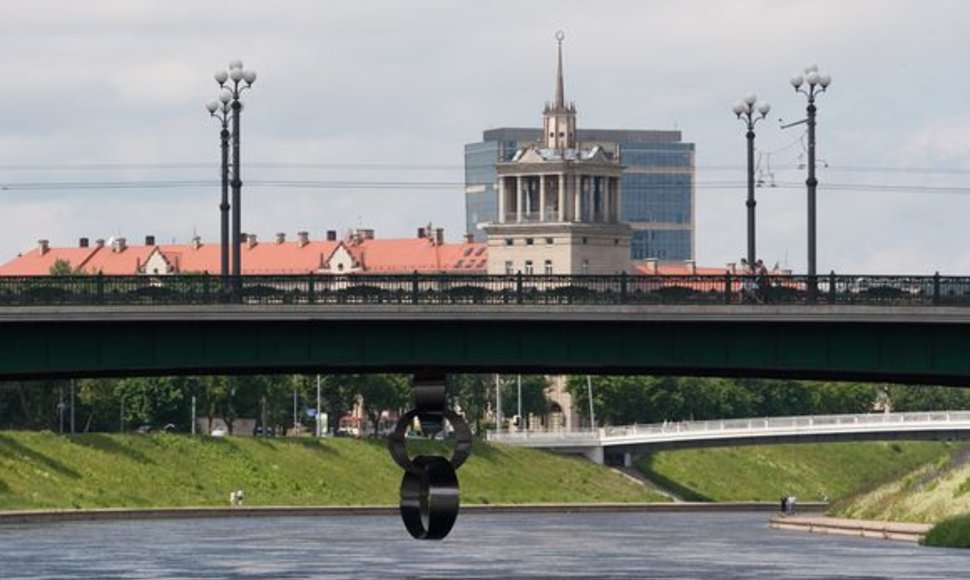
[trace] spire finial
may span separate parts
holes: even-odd
[[[564,31],[558,30],[555,35],[558,45],[558,59],[556,92],[554,105],[555,109],[560,110],[565,109],[564,98],[562,64],[562,43],[565,36]]]

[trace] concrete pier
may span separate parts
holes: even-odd
[[[772,518],[769,526],[774,529],[807,531],[812,533],[863,537],[912,542],[918,543],[933,526],[929,524],[862,520],[826,517],[814,515],[808,516],[784,516],[780,515]]]

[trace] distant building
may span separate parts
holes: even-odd
[[[695,177],[694,143],[683,143],[681,131],[577,129],[572,125],[572,141],[588,149],[598,146],[610,158],[618,156],[622,166],[621,181],[622,197],[619,219],[631,225],[630,258],[634,260],[658,259],[664,261],[681,261],[695,259],[694,215]],[[479,242],[485,239],[484,224],[497,221],[499,217],[498,197],[499,169],[501,164],[511,162],[519,150],[548,137],[538,128],[498,128],[484,131],[482,141],[465,145],[465,186],[466,232]],[[561,77],[557,77],[557,95],[560,88]]]
[[[616,152],[598,144],[586,145],[576,140],[576,110],[574,104],[567,105],[564,98],[562,67],[562,48],[560,40],[554,102],[545,106],[542,139],[519,148],[510,160],[497,163],[496,218],[484,226],[489,250],[488,274],[612,274],[629,272],[630,266],[630,226],[620,220],[622,168]]]
[[[285,234],[279,233],[270,241],[260,242],[254,234],[245,235],[241,250],[243,275],[270,274],[428,273],[453,273],[485,274],[487,266],[487,246],[467,240],[460,243],[446,243],[443,229],[435,229],[428,225],[413,238],[378,239],[372,229],[356,229],[339,240],[336,231],[327,231],[325,240],[312,240],[307,232],[298,232],[296,240],[288,241]],[[46,240],[40,240],[36,248],[0,266],[0,276],[48,275],[57,262],[65,263],[70,270],[85,274],[126,275],[162,275],[186,273],[206,273],[218,275],[220,271],[220,247],[218,243],[210,244],[197,237],[187,244],[156,244],[154,236],[146,236],[144,245],[130,245],[125,238],[116,238],[107,244],[103,239],[90,244],[88,238],[81,238],[77,247],[54,247]]]

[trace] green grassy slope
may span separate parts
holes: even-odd
[[[227,505],[230,490],[245,489],[247,505],[396,505],[402,472],[392,461],[383,442],[351,439],[303,440],[239,438],[214,439],[162,434],[153,436],[100,434],[58,436],[50,433],[0,432],[0,509],[186,506]],[[464,503],[583,502],[623,502],[664,501],[662,497],[620,475],[586,461],[520,448],[477,444],[471,458],[458,472]]]
[[[835,513],[847,517],[931,523],[956,516],[970,514],[970,466],[967,462],[970,448],[965,448],[955,455],[955,461],[947,457],[914,470],[902,477],[868,491],[849,498],[835,506]]]
[[[936,442],[855,442],[851,443],[801,444],[684,450],[658,452],[640,459],[635,465],[651,480],[687,499],[718,501],[778,501],[783,494],[793,494],[802,501],[817,501],[825,497],[835,500],[886,481],[918,467],[950,456],[955,448],[952,444]]]

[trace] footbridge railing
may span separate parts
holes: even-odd
[[[897,434],[938,430],[947,432],[964,431],[970,436],[970,411],[945,411],[843,415],[800,416],[673,422],[606,427],[592,430],[556,431],[490,431],[487,436],[490,441],[534,447],[558,448],[601,447],[657,444],[675,442],[702,441],[803,436],[807,439],[817,435],[878,433]]]

